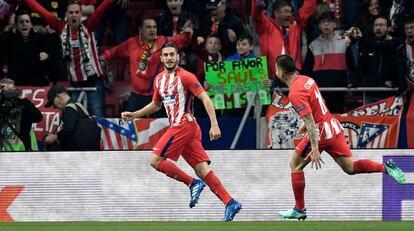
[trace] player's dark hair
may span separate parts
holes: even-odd
[[[178,49],[176,43],[171,41],[169,42],[164,43],[162,47],[161,48],[161,52],[162,54],[162,50],[165,48],[171,47],[176,49],[174,50],[176,50],[178,54]]]
[[[295,61],[293,58],[288,55],[281,55],[276,58],[277,67],[282,69],[282,71],[286,74],[291,74],[296,72],[296,68]]]

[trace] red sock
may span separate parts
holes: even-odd
[[[292,186],[296,203],[295,208],[299,210],[303,210],[305,207],[304,195],[305,185],[305,179],[304,172],[299,172],[297,173],[292,173],[291,176]]]
[[[170,161],[166,160],[162,160],[159,164],[157,170],[176,180],[184,183],[188,186],[190,186],[193,180],[193,177],[190,176],[183,171]]]
[[[226,205],[232,198],[222,184],[219,179],[214,173],[213,171],[210,171],[204,179],[203,179],[213,193]]]
[[[362,159],[364,160],[360,160],[354,161],[353,165],[353,169],[356,174],[361,173],[383,172],[385,172],[385,168],[384,168],[383,164],[366,159]]]

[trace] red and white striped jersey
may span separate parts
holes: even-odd
[[[310,113],[311,113],[319,129],[320,135],[320,141],[327,140],[333,138],[338,134],[340,134],[343,130],[343,128],[337,119],[332,116],[325,104],[325,102],[316,83],[312,78],[302,75],[298,75],[293,78],[291,82],[290,91],[288,97],[294,108],[298,113],[302,117]]]
[[[157,75],[154,81],[154,88],[153,101],[162,101],[169,119],[171,126],[176,126],[181,124],[186,121],[194,121],[195,119],[191,112],[191,104],[193,96],[199,96],[204,90],[194,74],[187,71],[180,67],[179,67],[169,75],[164,71]]]
[[[51,13],[49,12],[41,5],[36,1],[25,0],[24,3],[34,11],[40,14],[50,27],[58,32],[60,35],[64,53],[66,48],[71,48],[67,50],[70,55],[70,60],[67,64],[71,80],[71,81],[76,82],[88,80],[88,76],[96,75],[98,77],[103,76],[103,71],[101,67],[96,46],[93,33],[96,29],[100,22],[104,11],[112,4],[112,0],[104,0],[90,16],[81,24],[80,28],[73,29],[68,27],[67,23],[63,20],[59,19]],[[82,44],[83,49],[80,48]]]

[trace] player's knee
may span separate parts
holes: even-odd
[[[350,175],[354,175],[355,173],[352,167],[347,167],[343,168],[343,170],[346,174]]]
[[[201,162],[203,163],[200,163],[194,167],[195,172],[198,177],[202,179],[204,179],[207,175],[209,173],[210,169],[207,163],[205,162]]]
[[[154,158],[154,157],[150,159],[150,164],[154,169],[158,169],[158,167],[162,159],[156,158]]]
[[[203,179],[207,176],[208,172],[208,170],[204,169],[197,169],[199,170],[195,170],[196,175],[200,178]]]
[[[152,160],[150,160],[150,165],[155,169],[157,169],[159,164],[160,163]]]
[[[289,164],[290,167],[292,172],[297,172],[303,170],[301,167],[292,161],[290,161]]]

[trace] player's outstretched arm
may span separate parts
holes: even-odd
[[[221,133],[217,120],[214,107],[212,102],[210,98],[204,90],[203,93],[202,93],[196,97],[198,98],[202,101],[210,120],[211,124],[210,133],[209,131],[210,136],[210,140],[216,140],[220,138],[221,137]]]
[[[319,136],[320,136],[318,128],[311,113],[309,113],[303,117],[306,129],[308,133],[311,144],[312,150],[308,157],[306,157],[311,159],[311,168],[313,168],[314,163],[317,169],[321,168],[321,163],[324,163],[321,158],[318,146]]]
[[[134,119],[135,118],[144,117],[144,116],[152,114],[160,110],[161,108],[161,102],[155,101],[153,99],[153,101],[145,106],[145,107],[134,112],[132,112],[126,111],[121,113],[121,118],[126,121],[129,121]]]

